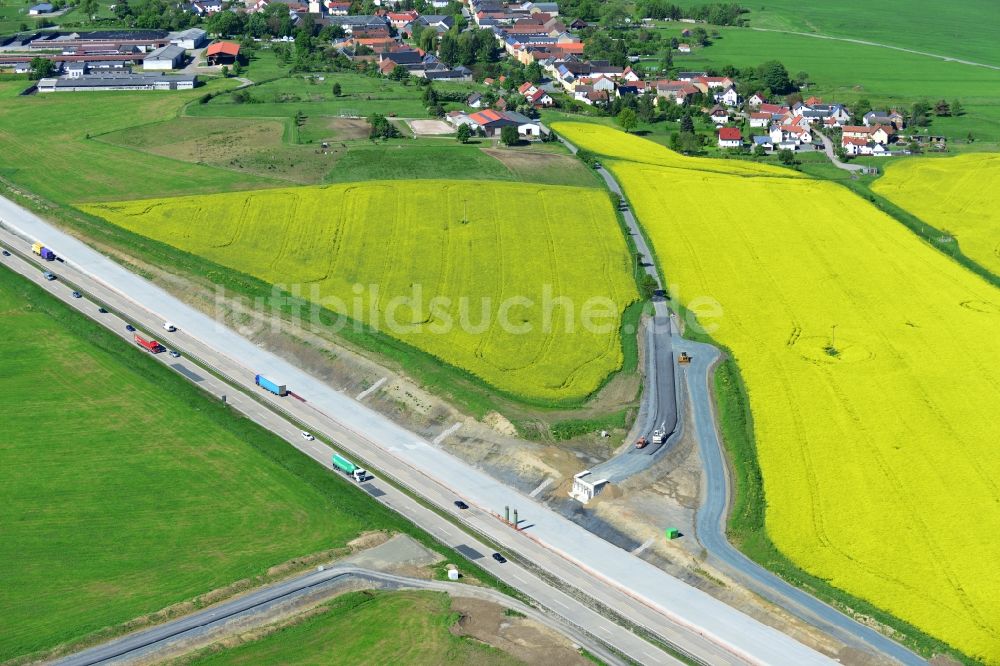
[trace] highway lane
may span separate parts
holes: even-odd
[[[366,586],[401,590],[406,589],[428,590],[488,601],[518,611],[533,620],[564,634],[589,650],[591,641],[574,628],[493,589],[462,584],[406,577],[349,565],[335,565],[320,571],[311,571],[279,583],[263,587],[235,598],[160,625],[141,630],[61,659],[55,662],[59,666],[90,666],[103,663],[155,659],[157,654],[182,642],[201,638],[211,640],[211,634],[236,621],[265,613],[310,595],[326,591],[332,595],[345,582],[360,582]],[[599,648],[601,659],[616,666],[626,663],[613,654]]]
[[[442,508],[458,495],[481,511],[460,516],[468,526],[523,558],[658,636],[709,663],[770,663],[825,664],[831,661],[775,629],[766,626],[605,541],[521,493],[506,486],[328,386],[269,352],[259,349],[228,328],[183,303],[8,200],[0,199],[0,217],[26,239],[40,239],[67,259],[66,267],[106,289],[122,309],[137,313],[153,331],[166,318],[181,328],[172,336],[204,362],[252,392],[255,371],[285,383],[308,402],[264,394],[260,398],[333,438],[348,452],[389,472],[396,480]],[[515,530],[493,516],[505,506],[516,507],[531,529]]]
[[[429,532],[444,545],[451,547],[494,575],[528,595],[542,606],[562,618],[569,629],[580,628],[569,635],[606,661],[613,664],[618,658],[605,648],[605,644],[640,663],[655,664],[677,664],[681,663],[652,644],[615,624],[591,608],[587,603],[565,593],[514,561],[501,564],[491,558],[492,547],[464,531],[446,518],[431,510],[391,484],[374,479],[360,486],[377,500]],[[107,327],[129,344],[133,344],[131,332],[126,331],[125,324],[131,324],[150,337],[162,339],[155,331],[159,321],[137,312],[135,316],[128,316],[127,304],[106,288],[62,263],[28,261],[16,255],[0,258],[0,263],[22,275],[86,316]],[[329,468],[334,449],[319,439],[309,441],[302,437],[299,425],[218,378],[199,365],[188,354],[190,347],[170,345],[183,351],[185,355],[176,359],[161,353],[155,357],[215,397],[225,396],[228,405],[279,436],[323,466]],[[0,242],[23,255],[31,250],[18,240],[0,229]],[[60,274],[60,280],[49,282],[42,277],[39,266]],[[494,522],[493,516],[472,508],[462,513],[479,514],[481,519]],[[73,299],[70,291],[75,288],[85,295],[80,299]],[[98,304],[109,306],[110,312],[100,314]],[[460,512],[445,498],[445,505],[453,512]],[[316,435],[322,436],[321,429],[312,429]]]

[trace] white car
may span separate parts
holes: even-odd
[[[310,433],[306,431],[301,431],[301,433],[302,437],[308,441],[312,441],[316,438]]]
[[[173,324],[169,322],[165,322],[163,325],[164,330],[168,332],[175,332],[176,328]]]

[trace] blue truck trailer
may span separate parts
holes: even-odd
[[[285,385],[275,383],[259,374],[255,375],[255,383],[262,388],[277,395],[282,396],[287,395],[287,389]]]

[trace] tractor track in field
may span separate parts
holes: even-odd
[[[787,34],[836,41],[840,41],[869,46],[888,49],[939,59],[944,61],[996,70],[1000,71],[1000,66],[993,65],[927,52],[860,39],[834,36],[821,34],[768,28],[751,27],[750,29],[755,31]]]

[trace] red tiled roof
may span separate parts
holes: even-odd
[[[233,56],[238,56],[240,49],[240,45],[233,42],[216,42],[208,46],[205,53],[206,56],[221,54]]]
[[[719,131],[719,138],[722,140],[741,140],[741,131],[737,128],[721,128]]]

